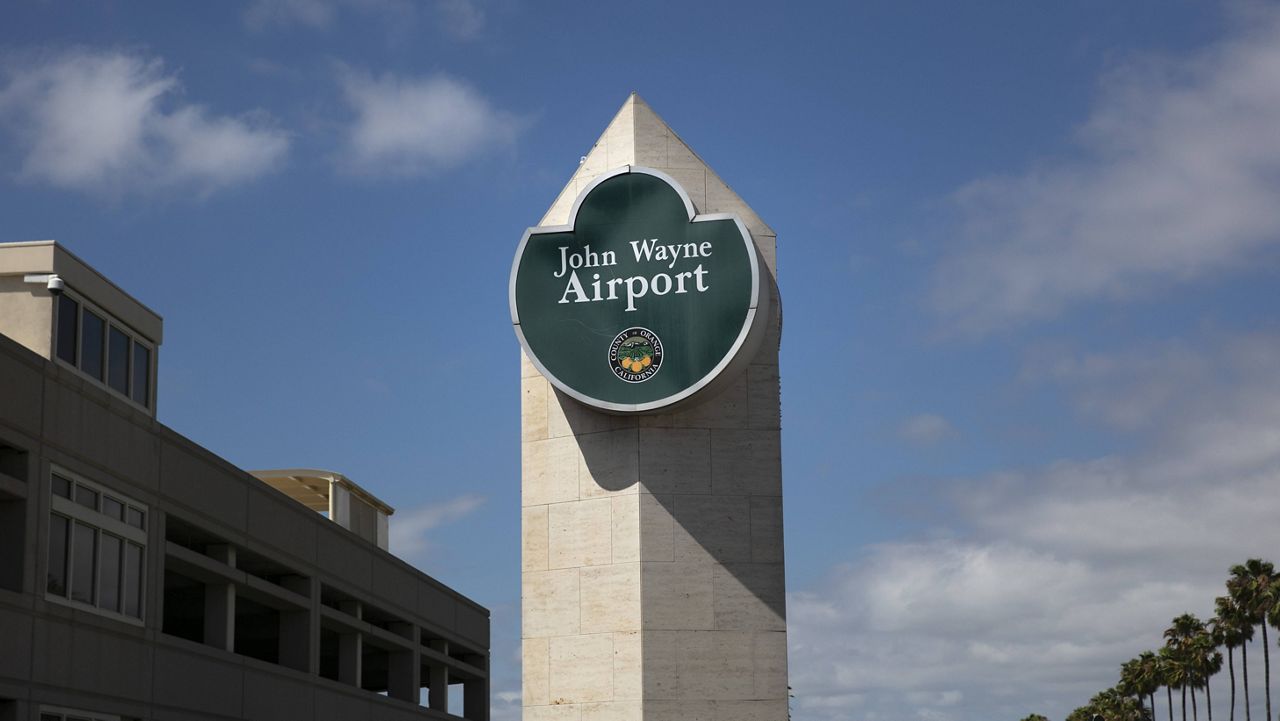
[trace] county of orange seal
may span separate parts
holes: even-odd
[[[608,356],[610,367],[617,378],[629,383],[641,383],[653,377],[661,368],[663,356],[663,345],[657,335],[644,327],[633,327],[625,329],[615,337],[610,345]]]

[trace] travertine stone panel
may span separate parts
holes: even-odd
[[[723,630],[770,630],[785,631],[785,589],[781,569],[770,564],[743,563],[713,566],[714,629]]]
[[[755,692],[756,699],[786,698],[788,693],[788,665],[786,632],[758,632],[754,638]]]
[[[639,563],[611,565],[581,569],[581,631],[585,634],[612,632],[636,631],[640,629],[641,608],[641,572]]]
[[[657,168],[664,168],[668,166],[668,144],[671,133],[664,123],[646,107],[638,105],[635,116],[634,163],[638,165]]]
[[[670,172],[674,170],[695,170],[701,173],[706,173],[706,166],[702,161],[683,141],[673,134],[669,136],[667,153],[668,164],[663,170]]]
[[[645,561],[662,562],[674,562],[675,525],[673,511],[675,500],[675,495],[653,495],[645,493],[638,496],[638,510],[640,526],[641,559]]]
[[[654,494],[672,494],[709,493],[711,489],[710,478],[710,431],[697,429],[640,428],[639,433],[639,468],[643,489]]]
[[[549,641],[550,689],[551,704],[577,704],[613,700],[613,634],[603,634],[552,637]]]
[[[677,665],[677,638],[684,631],[645,630],[643,634],[643,684],[645,700],[650,704],[656,699],[673,699],[679,697],[679,677]]]
[[[533,639],[527,638],[522,640],[522,687],[523,701],[525,705],[545,705],[550,703],[549,692],[549,651],[548,640],[544,638]]]
[[[611,542],[613,563],[633,563],[641,560],[640,502],[641,494],[618,495],[611,499],[612,507],[612,535]]]
[[[526,705],[524,709],[523,721],[581,721],[580,705],[562,705],[530,706]]]
[[[780,384],[777,366],[759,365],[753,364],[748,367],[748,403],[750,427],[757,429],[780,429]]]
[[[527,355],[522,348],[520,352],[521,360],[521,378],[530,378],[532,377],[542,379],[541,375],[529,359]]]
[[[634,494],[639,492],[639,469],[637,448],[638,440],[638,429],[627,429],[581,435],[578,439],[582,450],[579,470],[580,496],[586,498],[623,494]]]
[[[749,498],[744,496],[681,495],[675,498],[674,552],[676,561],[696,561],[720,564],[750,561],[750,510]]]
[[[680,428],[733,429],[744,429],[748,427],[747,377],[745,373],[740,373],[733,378],[729,379],[728,383],[712,401],[696,405],[670,416],[673,427]]]
[[[783,535],[783,513],[781,496],[763,496],[750,498],[751,528],[751,560],[758,563],[776,563],[781,564],[784,560]]]
[[[584,704],[581,709],[581,721],[640,721],[644,718],[641,703],[637,701],[588,704]]]
[[[598,140],[592,151],[588,153],[585,160],[580,163],[575,179],[589,180],[610,169],[607,154],[603,149],[604,136],[602,135]]]
[[[707,192],[706,213],[732,213],[738,215],[753,235],[763,235],[774,236],[775,234],[751,208],[714,173],[708,171],[706,181]]]
[[[522,632],[524,638],[532,638],[580,634],[580,618],[579,605],[580,593],[579,572],[577,568],[542,572],[530,571],[523,572],[522,595]]]
[[[782,323],[780,310],[776,305],[770,308],[770,315],[760,347],[752,361],[752,365],[772,366],[776,367],[778,363]]]
[[[643,653],[642,636],[639,631],[616,632],[613,637],[614,651],[614,699],[619,700],[637,700],[643,698]]]
[[[575,435],[580,436],[604,431],[633,428],[638,426],[636,418],[599,413],[575,401],[557,389],[552,388],[548,403],[548,416],[549,436],[558,437]]]
[[[715,714],[714,721],[783,721],[789,717],[788,712],[787,699],[780,699],[744,701],[720,701],[715,703]]]
[[[549,542],[549,567],[553,569],[600,565],[612,562],[611,538],[612,534],[612,504],[609,498],[552,504],[548,510]]]
[[[776,236],[764,233],[760,231],[752,231],[753,240],[758,248],[765,267],[772,276],[776,277],[777,272],[776,259]]]
[[[548,506],[530,506],[522,509],[522,569],[526,571],[544,571],[549,569],[548,552],[549,529],[548,522]]]
[[[577,196],[577,183],[570,181],[558,196],[539,223],[540,226],[555,226],[567,224],[572,206]]]
[[[648,629],[673,630],[705,630],[714,629],[713,578],[710,565],[704,563],[644,562],[641,591],[643,601],[643,628]]]
[[[690,631],[677,636],[677,665],[680,697],[701,700],[731,700],[752,699],[754,691],[753,634],[746,632],[712,631]]]
[[[701,213],[706,201],[705,171],[701,167],[686,169],[669,167],[662,169],[684,188],[695,208],[696,212]]]
[[[540,505],[576,500],[579,495],[578,470],[579,450],[576,440],[570,437],[523,443],[522,452],[522,484],[523,506]]]
[[[713,430],[711,434],[712,472],[712,491],[716,494],[759,495],[781,495],[781,458],[780,435],[776,430]]]
[[[703,701],[654,699],[646,701],[644,709],[645,713],[645,721],[718,721],[716,714],[716,701]],[[778,717],[780,721],[786,717]]]
[[[548,438],[547,400],[550,384],[540,376],[522,378],[522,440],[527,441],[541,440]]]

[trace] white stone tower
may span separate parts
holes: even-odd
[[[539,225],[565,225],[577,194],[602,173],[626,164],[664,171],[683,186],[699,213],[735,213],[743,220],[757,247],[773,294],[767,336],[752,360],[717,396],[672,414],[614,416],[585,406],[556,390],[525,357],[522,369],[522,611],[524,721],[782,721],[787,718],[788,691],[783,549],[778,355],[781,317],[776,285],[775,234],[637,95],[631,94]]]

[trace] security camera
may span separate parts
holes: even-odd
[[[61,295],[65,289],[65,282],[59,275],[50,273],[51,274],[29,274],[24,276],[24,283],[37,284],[44,284],[51,295],[56,296]]]

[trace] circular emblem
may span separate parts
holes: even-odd
[[[641,383],[653,377],[661,368],[663,356],[663,346],[661,340],[650,330],[640,327],[632,327],[621,332],[613,340],[609,347],[608,358],[610,367],[616,377],[628,383]]]

